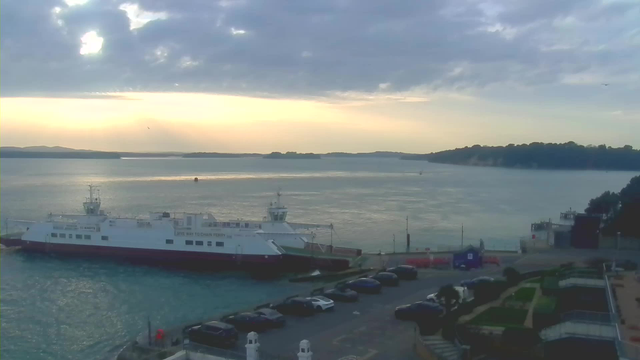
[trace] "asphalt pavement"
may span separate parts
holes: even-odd
[[[595,256],[599,256],[640,261],[640,252],[625,252],[570,249],[572,250],[551,250],[543,252],[502,257],[502,267],[490,265],[482,269],[465,272],[452,270],[421,270],[418,279],[413,281],[401,281],[400,287],[384,287],[382,293],[377,295],[360,294],[360,300],[355,303],[336,303],[335,309],[306,318],[287,316],[287,324],[284,328],[265,332],[259,335],[261,350],[266,356],[293,358],[298,351],[299,342],[304,339],[310,341],[314,360],[356,359],[360,360],[375,359],[418,359],[413,348],[418,330],[413,322],[395,320],[394,311],[397,306],[422,300],[445,284],[458,284],[463,280],[481,276],[501,276],[502,269],[507,266],[512,266],[521,272],[550,268],[571,261],[578,263]],[[244,348],[244,335],[236,350],[242,352]]]

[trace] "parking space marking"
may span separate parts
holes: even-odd
[[[340,345],[340,343],[339,342],[345,338],[349,336],[347,335],[343,335],[336,338],[332,340],[334,341],[332,341],[334,345]]]
[[[359,358],[359,360],[364,360],[368,359],[372,357],[379,352],[373,349],[369,349],[369,352],[364,356]]]

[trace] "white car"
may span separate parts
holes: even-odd
[[[459,294],[460,299],[460,303],[462,303],[468,301],[469,299],[468,289],[465,287],[458,286],[454,286],[454,288]],[[438,301],[437,297],[437,293],[434,293],[427,296],[426,300],[431,302],[443,304],[443,301]]]
[[[334,308],[334,301],[326,297],[322,296],[315,296],[313,297],[309,297],[308,300],[311,300],[313,304],[315,309],[318,311],[324,311],[329,310]]]

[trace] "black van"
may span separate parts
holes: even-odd
[[[189,340],[195,343],[209,346],[222,347],[234,347],[238,339],[238,332],[234,326],[222,322],[212,321],[190,328],[188,331]]]

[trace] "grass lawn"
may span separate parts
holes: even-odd
[[[507,308],[499,307],[491,307],[479,314],[467,323],[470,325],[492,326],[503,327],[507,327],[522,326],[528,314],[528,310],[524,309]]]
[[[541,313],[549,314],[554,312],[556,307],[557,299],[554,297],[544,296],[540,296],[537,301],[534,308],[534,312]]]
[[[537,289],[536,288],[528,287],[524,287],[519,289],[513,294],[513,300],[517,301],[526,302],[530,302],[532,301],[534,296]]]

